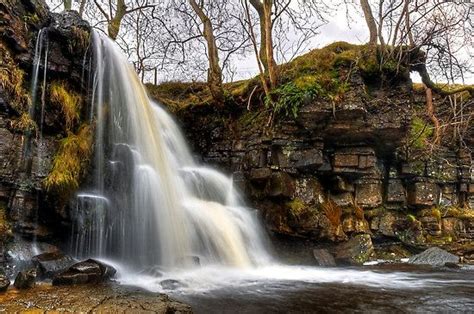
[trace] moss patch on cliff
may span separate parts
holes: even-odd
[[[61,109],[61,111],[65,120],[65,126],[66,130],[70,130],[77,121],[79,120],[80,112],[81,97],[70,89],[65,82],[60,81],[56,81],[51,84],[50,89],[50,99],[53,105]]]
[[[10,99],[11,108],[19,113],[26,110],[31,102],[29,95],[25,86],[25,73],[14,61],[10,52],[4,45],[0,43],[0,59],[1,63],[0,70],[0,87],[6,91]]]
[[[69,133],[67,137],[62,140],[60,147],[54,159],[52,169],[44,182],[45,187],[49,191],[55,192],[61,195],[67,200],[71,193],[79,187],[80,181],[84,173],[92,152],[92,128],[88,125],[82,125],[77,134]]]

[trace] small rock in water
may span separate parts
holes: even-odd
[[[446,262],[444,265],[445,267],[455,269],[459,269],[462,267],[459,264],[450,262]]]
[[[50,278],[62,271],[63,271],[72,265],[75,261],[73,258],[58,251],[53,252],[49,252],[38,255],[32,258],[33,263],[37,268],[43,278],[45,277]]]
[[[18,289],[27,289],[33,287],[35,284],[36,279],[37,275],[36,269],[28,269],[30,270],[20,271],[16,277],[14,282],[14,286]]]
[[[160,282],[160,285],[166,290],[174,290],[179,288],[186,287],[187,285],[177,280],[172,279],[168,279]]]
[[[10,280],[5,276],[4,275],[0,275],[0,293],[5,292],[8,288],[10,284]]]
[[[336,266],[336,263],[334,257],[330,254],[328,250],[324,249],[314,249],[313,251],[313,255],[316,260],[317,265],[321,266],[330,267]]]
[[[436,266],[443,266],[447,263],[452,263],[456,264],[459,263],[459,257],[437,247],[432,247],[419,254],[413,256],[409,258],[408,263],[415,264],[427,265]]]
[[[75,284],[92,283],[96,283],[104,281],[114,276],[117,270],[111,266],[101,262],[91,259],[74,264],[65,271],[57,275],[53,279],[53,285],[68,285]]]

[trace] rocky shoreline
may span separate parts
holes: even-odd
[[[121,286],[115,283],[89,285],[63,286],[53,286],[50,284],[45,283],[36,286],[28,290],[22,290],[10,289],[5,293],[0,295],[0,310],[8,313],[17,312],[34,311],[35,313],[64,312],[125,313],[129,312],[140,313],[192,313],[191,308],[187,305],[171,299],[164,294],[159,294],[146,291],[133,287]]]

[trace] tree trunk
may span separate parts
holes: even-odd
[[[367,25],[369,29],[370,36],[369,40],[369,44],[374,45],[378,44],[377,43],[377,27],[368,0],[360,0],[360,2],[364,15]]]
[[[268,71],[270,83],[272,89],[277,86],[277,81],[278,77],[277,72],[277,67],[276,63],[274,59],[273,47],[272,32],[272,24],[271,13],[273,2],[273,0],[264,0],[264,10],[265,32],[265,38],[266,58],[268,65]]]
[[[79,14],[82,18],[85,9],[86,3],[87,5],[87,0],[81,0],[80,3],[79,12]]]
[[[434,126],[434,135],[433,144],[438,145],[439,145],[441,137],[440,134],[440,125],[439,121],[436,116],[433,103],[432,91],[428,86],[424,85],[426,96],[427,113],[431,120]]]
[[[63,2],[64,6],[64,10],[71,10],[72,8],[72,0],[64,0]]]
[[[108,20],[108,34],[111,39],[116,40],[117,37],[119,33],[122,20],[126,13],[127,8],[125,3],[124,0],[118,0],[117,3],[117,9],[115,13],[115,14],[109,22]]]
[[[266,49],[266,31],[265,24],[264,9],[262,3],[258,0],[249,0],[250,4],[251,4],[258,14],[259,18],[260,34],[261,38],[260,42],[259,57],[261,62],[262,62],[265,72],[268,72],[268,66],[266,54],[267,54]]]
[[[218,50],[213,32],[212,24],[210,20],[206,15],[202,9],[196,2],[195,0],[189,0],[190,4],[200,19],[204,26],[203,35],[207,43],[209,59],[208,80],[208,84],[213,98],[218,104],[222,105],[224,102],[224,93],[222,85],[222,71],[219,64]]]

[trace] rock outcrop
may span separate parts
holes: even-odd
[[[26,0],[24,1],[3,1],[0,6],[0,95],[0,261],[8,248],[8,243],[13,233],[28,240],[45,241],[56,241],[54,233],[62,230],[68,223],[68,214],[65,209],[66,201],[60,199],[54,191],[45,189],[45,181],[53,168],[58,150],[61,146],[62,139],[75,132],[81,122],[81,117],[87,110],[81,97],[73,97],[75,108],[80,115],[69,122],[64,107],[64,101],[68,96],[86,94],[81,80],[83,75],[88,75],[88,69],[83,69],[83,59],[88,47],[90,27],[76,12],[70,11],[59,14],[50,13],[43,0]],[[37,86],[33,85],[35,67],[38,74]]]
[[[426,113],[426,100],[424,92],[414,88],[410,78],[399,77],[391,82],[375,83],[358,70],[351,70],[347,76],[347,90],[334,101],[324,98],[317,98],[300,106],[296,117],[276,116],[271,127],[268,123],[272,118],[262,103],[263,96],[235,96],[234,103],[229,102],[228,108],[218,111],[211,105],[183,103],[181,108],[170,108],[175,111],[196,153],[204,163],[214,165],[232,175],[236,183],[246,194],[254,207],[261,211],[268,229],[275,234],[316,241],[344,241],[357,234],[368,234],[375,240],[394,239],[410,247],[445,246],[461,255],[473,250],[474,185],[472,156],[470,150],[453,139],[450,131],[446,131],[441,144],[436,146],[431,143],[432,124]],[[442,114],[450,111],[449,99],[436,96],[435,105],[440,113],[438,119],[449,122],[449,117]],[[463,134],[465,143],[473,143],[473,132],[468,130]],[[467,106],[473,107],[473,99],[463,100]],[[255,80],[234,85],[253,84]],[[334,71],[348,71],[337,67]]]

